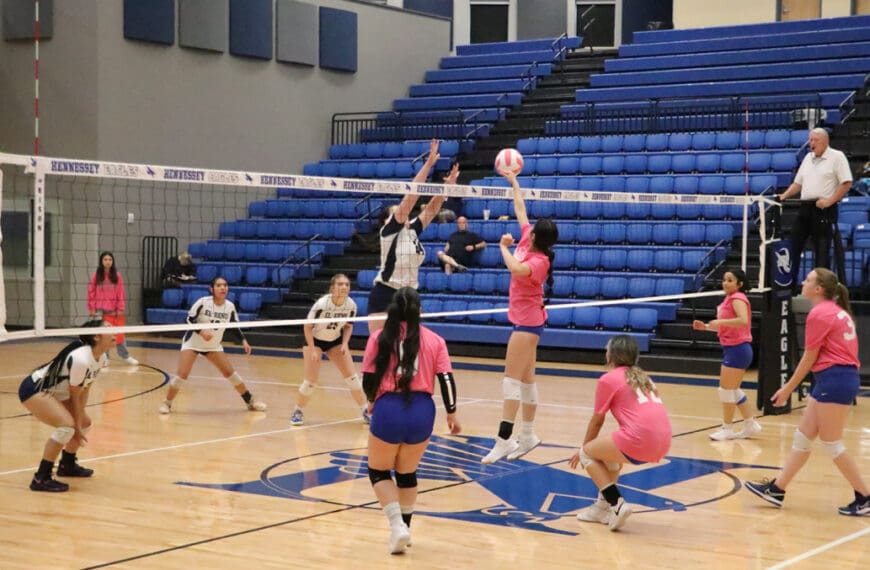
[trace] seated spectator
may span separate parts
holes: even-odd
[[[196,268],[189,253],[185,252],[175,256],[168,258],[162,269],[161,276],[161,280],[164,288],[177,288],[185,283],[194,282],[196,279]]]
[[[476,252],[485,248],[487,243],[477,234],[467,230],[468,225],[467,218],[461,216],[456,219],[457,230],[449,238],[444,250],[438,252],[438,258],[445,273],[449,275],[455,271],[460,272],[466,271],[468,266],[476,263]]]

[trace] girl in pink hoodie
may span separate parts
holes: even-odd
[[[126,298],[122,277],[115,267],[113,253],[105,251],[100,254],[100,263],[89,281],[87,303],[90,316],[94,318],[102,315],[103,320],[114,326],[123,326],[127,323],[125,318]],[[129,354],[123,334],[116,334],[115,340],[119,358],[126,363],[133,366],[138,365],[138,361]]]

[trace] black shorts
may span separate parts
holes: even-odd
[[[314,345],[319,348],[325,353],[331,349],[342,344],[342,338],[340,337],[336,339],[331,341],[325,341],[314,338]]]
[[[379,313],[386,313],[387,308],[391,301],[396,290],[381,283],[375,283],[370,292],[367,306],[368,314]]]

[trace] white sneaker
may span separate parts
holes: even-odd
[[[733,437],[743,439],[750,438],[758,434],[763,430],[761,424],[754,419],[746,419],[744,423],[742,430]]]
[[[267,409],[267,405],[263,402],[257,401],[253,401],[249,403],[248,402],[247,407],[249,411],[264,411]]]
[[[579,521],[588,522],[596,522],[605,524],[609,524],[610,506],[605,499],[598,499],[597,501],[587,508],[579,512],[576,517]]]
[[[481,461],[484,464],[491,464],[518,450],[519,445],[517,441],[512,439],[508,440],[497,437],[495,441],[495,444],[491,450]]]
[[[137,366],[140,362],[131,356],[127,356],[129,357],[122,359],[122,361],[128,365],[133,366]]]
[[[610,507],[610,510],[607,523],[611,531],[615,531],[622,527],[626,520],[633,512],[630,506],[626,503],[621,496],[618,501],[617,505]]]
[[[164,400],[161,404],[158,409],[159,414],[169,414],[171,411],[171,403],[168,401]]]
[[[522,457],[540,444],[541,440],[537,435],[533,434],[528,436],[520,435],[517,439],[517,450],[507,455],[507,461],[513,461]]]
[[[731,427],[722,426],[719,430],[709,435],[709,439],[716,441],[723,441],[733,439],[737,437],[735,433]]]
[[[399,525],[391,528],[389,544],[389,550],[391,554],[398,554],[403,552],[411,540],[411,535],[409,527],[403,522]]]

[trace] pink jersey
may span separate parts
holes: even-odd
[[[512,324],[522,326],[539,326],[544,324],[548,316],[543,305],[543,285],[547,279],[550,265],[549,258],[543,253],[530,250],[530,235],[532,228],[531,224],[526,224],[521,227],[521,237],[513,256],[519,261],[529,266],[531,273],[524,276],[513,274],[511,278],[509,290],[509,305],[508,318]]]
[[[735,326],[720,326],[718,330],[718,337],[722,346],[733,346],[752,341],[751,328],[751,306],[749,300],[743,292],[738,291],[727,296],[717,308],[717,319],[731,319],[739,317],[733,307],[735,302],[741,302],[745,304],[747,311],[747,321],[746,325],[741,327]]]
[[[444,339],[426,327],[420,326],[420,346],[416,364],[417,368],[411,383],[410,390],[430,393],[434,392],[435,377],[437,373],[452,372],[451,364]],[[383,329],[379,329],[369,337],[365,350],[362,368],[363,373],[374,373],[378,346],[377,340]],[[396,390],[396,376],[393,372],[396,366],[396,359],[394,355],[386,373],[380,384],[376,397],[379,398],[382,394]]]
[[[626,381],[627,367],[619,367],[601,376],[596,387],[595,398],[595,414],[604,414],[610,410],[620,427],[612,436],[614,443],[621,452],[632,459],[645,462],[658,462],[668,451],[670,447],[672,432],[667,412],[660,398],[653,393],[645,394],[639,390],[635,391]]]
[[[818,357],[812,368],[814,373],[836,365],[843,365],[860,367],[857,335],[854,322],[850,315],[833,301],[825,300],[812,308],[807,317],[805,333],[805,348],[809,350],[819,349]]]
[[[93,272],[88,286],[87,303],[89,313],[95,313],[99,310],[102,311],[124,313],[126,304],[124,283],[120,272],[117,273],[117,283],[112,283],[107,274],[101,283],[97,283],[97,273]]]

